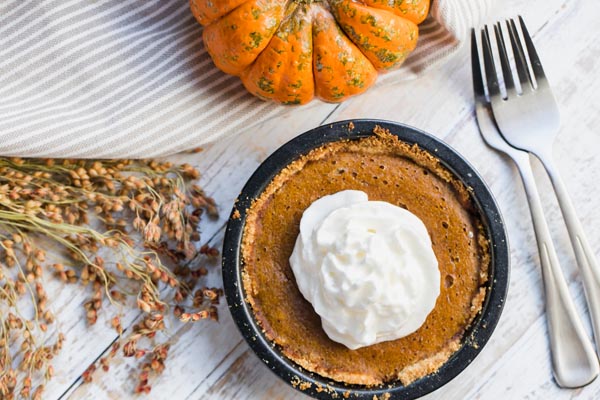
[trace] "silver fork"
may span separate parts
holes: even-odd
[[[501,69],[505,84],[507,96],[503,98],[499,90],[498,75],[495,70],[490,40],[483,48],[491,105],[494,117],[503,136],[510,145],[534,154],[543,164],[552,182],[567,228],[581,274],[597,347],[600,352],[600,266],[588,241],[566,188],[555,165],[552,153],[553,143],[560,126],[559,110],[531,38],[522,18],[518,17],[531,66],[532,75],[527,64],[527,59],[517,27],[514,20],[507,21],[507,27],[522,93],[518,94],[513,78],[502,33],[502,26],[498,23],[495,27],[496,42],[499,52]]]
[[[594,380],[599,372],[599,364],[592,345],[578,316],[561,269],[544,215],[539,195],[532,172],[528,153],[510,146],[503,138],[497,128],[492,115],[489,102],[486,98],[475,31],[471,31],[471,50],[473,83],[477,121],[483,138],[489,146],[509,156],[518,167],[528,200],[539,250],[546,303],[546,310],[552,358],[553,373],[559,386],[571,388],[583,386]],[[487,29],[482,31],[483,47],[489,46],[489,39]],[[489,63],[489,59],[483,62]]]

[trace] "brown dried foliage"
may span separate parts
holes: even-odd
[[[119,336],[109,353],[98,362],[102,370],[108,371],[111,359],[120,354],[140,360],[141,371],[135,392],[147,394],[150,390],[149,377],[163,372],[169,348],[168,342],[159,343],[156,336],[167,328],[164,316],[169,310],[182,322],[217,319],[217,305],[222,292],[219,288],[196,288],[208,271],[204,266],[192,270],[187,264],[196,257],[212,258],[218,256],[218,250],[205,245],[196,251],[200,239],[198,225],[204,212],[211,216],[217,216],[216,204],[194,181],[200,173],[190,165],[175,166],[168,162],[123,160],[89,161],[0,158],[0,399],[42,398],[45,382],[54,376],[51,360],[61,350],[65,336],[53,327],[55,319],[45,287],[48,272],[66,284],[77,284],[88,288],[90,295],[82,313],[90,324],[95,324],[106,303],[127,307],[129,297],[143,315],[126,338],[121,338],[124,329],[118,314],[108,320]],[[50,263],[47,249],[51,246],[67,255],[66,261]],[[93,364],[81,375],[84,381],[91,381],[97,366]],[[149,351],[139,347],[143,340]]]

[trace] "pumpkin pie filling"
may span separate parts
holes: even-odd
[[[488,244],[480,217],[465,186],[432,155],[414,145],[408,145],[382,129],[376,129],[375,135],[363,139],[335,142],[321,146],[291,163],[279,173],[248,209],[242,244],[243,280],[246,298],[266,336],[278,346],[284,355],[306,369],[339,382],[371,386],[399,380],[406,385],[437,370],[459,348],[466,329],[481,309],[485,294],[485,284],[490,261]],[[423,221],[431,238],[441,275],[440,294],[433,309],[422,326],[415,332],[405,337],[352,350],[330,339],[323,330],[320,318],[298,289],[289,262],[299,231],[299,225],[303,212],[318,198],[344,190],[359,190],[368,194],[369,199],[384,201],[407,209]]]

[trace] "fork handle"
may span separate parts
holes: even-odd
[[[567,388],[581,387],[593,381],[599,373],[599,363],[592,344],[587,335],[577,312],[562,271],[543,212],[540,198],[529,161],[528,153],[521,153],[522,157],[515,157],[514,160],[518,167],[522,178],[531,213],[539,251],[546,303],[546,311],[552,358],[554,377],[559,386]]]
[[[588,241],[582,226],[578,218],[570,197],[551,155],[539,157],[547,171],[553,185],[562,212],[581,273],[589,311],[592,322],[597,349],[600,351],[600,266]]]

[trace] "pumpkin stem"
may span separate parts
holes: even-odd
[[[300,4],[309,5],[313,3],[318,3],[324,1],[322,0],[293,0],[295,3]]]

